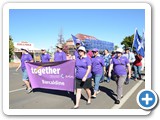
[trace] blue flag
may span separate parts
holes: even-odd
[[[75,36],[71,34],[72,38],[74,42],[74,44],[75,46],[77,42],[78,43],[82,45],[80,46],[84,46],[84,43]]]
[[[74,36],[71,34],[74,44],[75,46],[77,42],[77,40],[78,38]]]
[[[138,30],[136,29],[134,36],[133,46],[138,54],[140,54],[143,58],[145,56],[144,45],[143,41],[140,37],[138,33]]]

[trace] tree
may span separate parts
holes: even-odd
[[[115,45],[114,48],[114,50],[117,50],[118,47],[119,49],[118,45]]]
[[[14,51],[14,47],[13,40],[11,36],[9,36],[9,63],[13,57]]]
[[[124,47],[131,47],[132,49],[132,46],[134,38],[134,34],[131,36],[129,36],[125,37],[121,43],[121,45],[124,45]]]

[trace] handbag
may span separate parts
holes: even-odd
[[[119,75],[115,74],[113,70],[111,74],[113,74],[111,76],[114,81],[118,81],[119,77]]]

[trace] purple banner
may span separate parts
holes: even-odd
[[[30,63],[32,62],[25,63],[27,71],[31,85],[33,89],[36,88],[42,88],[51,89],[60,90],[69,91],[73,92],[74,91],[74,87],[75,69],[75,60],[70,60],[68,61],[57,62],[39,63]]]

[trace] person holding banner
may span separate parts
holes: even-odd
[[[79,56],[76,59],[76,67],[75,65],[76,69],[76,105],[72,108],[76,109],[79,108],[79,104],[81,96],[82,90],[82,88],[84,88],[88,96],[88,99],[86,104],[89,105],[91,104],[91,93],[90,88],[92,87],[91,80],[92,75],[91,72],[91,61],[89,57],[87,57],[85,47],[81,46],[78,49]]]
[[[66,55],[64,51],[61,49],[63,49],[62,44],[58,44],[56,47],[57,47],[57,50],[54,55],[54,62],[61,61],[67,60],[66,59]]]
[[[111,78],[111,72],[113,69],[116,76],[117,80],[116,79],[117,89],[117,99],[115,100],[115,104],[120,104],[120,99],[122,98],[123,94],[123,86],[125,79],[126,81],[127,75],[127,70],[126,70],[127,68],[129,73],[128,76],[129,80],[131,76],[131,69],[129,61],[126,57],[122,55],[123,51],[123,49],[122,48],[118,48],[116,51],[116,56],[112,58],[109,68],[108,76]]]
[[[41,62],[50,62],[50,55],[48,53],[47,54],[45,49],[41,49],[42,54],[41,55]]]
[[[28,93],[32,92],[32,89],[30,85],[29,79],[26,68],[25,63],[26,62],[33,62],[33,58],[32,57],[28,52],[28,50],[22,48],[21,51],[22,49],[22,53],[21,60],[20,64],[16,70],[17,72],[21,66],[22,74],[22,79],[24,82],[26,86],[27,93]]]

